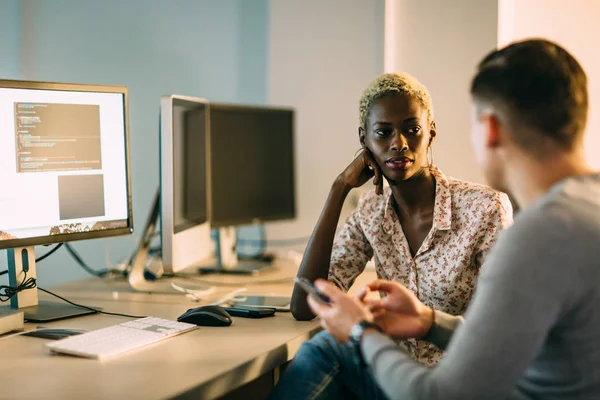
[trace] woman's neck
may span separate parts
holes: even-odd
[[[434,177],[428,168],[424,168],[412,177],[404,181],[397,182],[388,180],[400,217],[404,214],[408,216],[416,212],[426,209],[433,209],[435,202],[435,194],[436,182]]]

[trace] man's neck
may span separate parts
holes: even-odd
[[[541,160],[536,159],[526,154],[521,154],[513,158],[508,164],[507,174],[506,178],[511,184],[509,189],[522,209],[530,206],[547,193],[553,186],[567,178],[590,174],[595,171],[585,162],[582,151],[576,150],[577,151],[549,154]]]

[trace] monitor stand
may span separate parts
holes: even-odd
[[[19,292],[10,299],[11,308],[24,312],[24,317],[25,321],[34,322],[46,322],[83,315],[92,314],[96,311],[71,305],[67,303],[62,303],[46,301],[38,301],[38,291],[33,289],[26,289]],[[7,250],[8,269],[9,286],[15,287],[19,286],[26,280],[30,278],[37,279],[35,256],[35,247],[28,247],[16,248]]]
[[[160,211],[160,190],[158,189],[155,195],[152,208],[150,212],[137,249],[130,262],[131,267],[128,274],[128,281],[132,289],[139,292],[153,293],[178,294],[182,292],[178,290],[168,281],[163,280],[155,281],[148,280],[145,274],[146,264],[150,251],[151,243],[153,235],[156,230],[157,222]],[[192,288],[186,284],[186,288],[201,291],[211,289],[205,285],[199,287],[196,285]]]
[[[263,270],[271,267],[271,264],[265,261],[255,260],[239,260],[237,255],[236,246],[236,232],[233,226],[219,228],[216,237],[216,252],[217,264],[213,266],[199,268],[198,272],[201,274],[223,274],[246,275],[258,275]]]
[[[150,252],[150,248],[153,235],[156,229],[157,220],[160,212],[160,189],[157,189],[154,199],[152,208],[149,215],[137,249],[135,255],[131,261],[131,268],[128,274],[128,281],[132,289],[139,292],[156,293],[179,293],[167,282],[157,282],[147,280],[145,274],[146,264]]]

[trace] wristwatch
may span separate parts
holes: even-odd
[[[378,332],[382,332],[380,327],[372,323],[365,320],[362,320],[355,324],[351,329],[349,336],[350,336],[350,340],[356,343],[360,343],[363,336],[365,330],[369,328],[375,328]]]

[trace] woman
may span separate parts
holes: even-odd
[[[499,232],[512,222],[512,208],[506,195],[485,186],[446,177],[432,162],[432,146],[437,134],[433,117],[432,101],[427,89],[409,74],[384,74],[373,81],[362,94],[359,110],[360,115],[359,138],[363,151],[335,180],[321,215],[306,249],[298,275],[313,281],[318,278],[327,278],[346,292],[370,259],[374,259],[377,274],[380,279],[397,281],[413,291],[425,305],[456,315],[464,313],[471,297],[484,256],[496,239]],[[352,188],[360,187],[372,178],[377,190],[362,196],[354,213],[350,216],[334,241],[335,233],[344,200]],[[442,355],[440,350],[426,342],[413,340],[405,343],[413,359],[429,365],[435,364]],[[314,317],[306,302],[306,293],[296,285],[292,298],[292,313],[296,319],[306,320]],[[383,189],[383,178],[388,182],[389,188]]]

